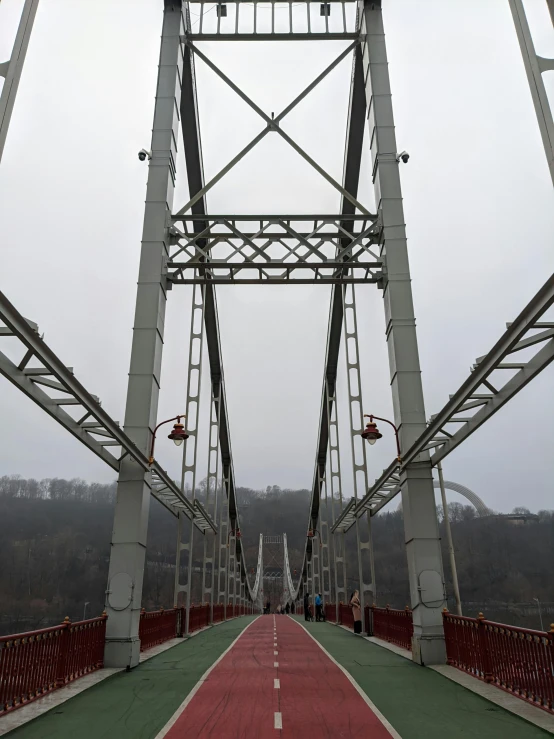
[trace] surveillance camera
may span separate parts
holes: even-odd
[[[403,163],[407,163],[409,159],[410,155],[407,151],[403,151],[397,155],[396,160],[399,163],[401,159]]]
[[[148,157],[149,161],[152,157],[152,152],[145,149],[141,149],[138,154],[138,157],[140,161],[145,161]]]

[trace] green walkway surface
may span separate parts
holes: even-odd
[[[143,663],[128,673],[122,672],[110,677],[32,721],[11,732],[7,736],[12,739],[153,739],[173,714],[204,673],[251,621],[254,617],[246,616],[229,621],[194,636],[190,639]]]
[[[552,736],[431,670],[422,667],[331,624],[307,623],[299,619],[312,635],[353,678],[403,739],[544,739]],[[154,739],[204,673],[255,617],[242,617],[207,630],[145,662],[129,673],[121,672],[88,689],[7,735],[11,739]]]
[[[305,623],[302,617],[300,621],[337,662],[348,671],[375,705],[404,739],[545,739],[551,735],[433,671],[425,668],[349,632],[342,628],[325,623]]]

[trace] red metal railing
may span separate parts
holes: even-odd
[[[341,602],[339,605],[339,624],[346,626],[349,628],[354,629],[354,621],[352,609],[349,604],[345,604]]]
[[[331,622],[336,622],[336,604],[332,603],[326,603],[324,608],[326,621]]]
[[[98,618],[72,623],[67,619],[60,625],[35,631],[0,637],[0,716],[40,697],[74,680],[103,666],[103,658],[107,615]],[[185,633],[186,609],[181,607],[168,610],[161,609],[151,612],[141,611],[139,623],[141,652]],[[189,623],[189,634],[210,624],[210,604],[190,606]],[[253,605],[234,605],[230,603],[227,608],[227,619],[253,612]],[[213,624],[225,620],[225,605],[216,603],[213,607]]]
[[[162,609],[150,612],[146,612],[143,608],[140,615],[139,630],[139,637],[141,644],[140,651],[144,651],[154,646],[176,637],[179,632],[179,609],[172,609],[166,610]]]
[[[412,611],[407,607],[403,610],[391,609],[388,605],[385,609],[371,606],[371,621],[368,620],[367,626],[372,627],[372,632],[374,636],[411,651],[412,647],[413,626]]]
[[[0,637],[0,716],[36,699],[83,675],[102,667],[106,622],[107,616],[97,618],[71,624],[68,618],[62,625],[25,633]]]
[[[554,624],[548,633],[487,621],[481,613],[477,619],[458,616],[444,611],[443,618],[448,663],[486,682],[494,685],[544,710],[554,713]]]
[[[214,604],[213,609],[213,623],[218,623],[224,620],[224,604],[220,603],[218,604]]]
[[[208,603],[200,605],[191,605],[189,616],[189,633],[192,633],[209,625],[210,619],[210,607]],[[185,616],[185,610],[183,607],[183,619]]]

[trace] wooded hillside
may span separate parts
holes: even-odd
[[[88,616],[101,613],[104,603],[116,485],[88,484],[80,480],[51,479],[38,481],[4,476],[0,482],[0,633],[12,633],[57,623],[67,615],[73,620],[82,619],[85,605]],[[518,524],[500,516],[477,518],[473,508],[452,503],[449,507],[465,614],[474,615],[481,610],[490,618],[539,628],[538,607],[533,597],[540,600],[545,625],[554,620],[554,579],[551,572],[554,559],[554,511],[540,511],[537,518]],[[256,567],[259,534],[287,534],[291,568],[301,568],[307,524],[309,495],[308,490],[283,490],[271,485],[264,492],[239,487],[238,494],[243,541],[249,568]],[[409,602],[402,515],[400,511],[379,514],[372,522],[379,604],[403,607]],[[143,604],[148,609],[172,606],[176,541],[176,519],[154,500],[151,505]],[[349,588],[357,586],[355,538],[352,530],[346,537]],[[203,542],[197,535],[192,565],[201,566]],[[447,590],[452,593],[447,553],[442,531]],[[200,599],[200,576],[196,573],[193,597]],[[198,494],[202,499],[205,486],[201,485]]]

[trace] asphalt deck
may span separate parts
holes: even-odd
[[[339,668],[318,647],[314,638],[348,673],[403,739],[538,739],[552,736],[435,672],[327,623],[308,623],[283,616],[241,617],[207,630],[153,658],[128,673],[119,672],[7,735],[14,739],[155,739],[173,716],[175,720],[164,735],[169,739],[198,739],[217,736],[221,739],[263,739],[272,735],[284,739],[313,739],[347,737],[382,739],[390,734]],[[180,714],[178,710],[204,673],[221,658]],[[277,713],[284,728],[275,729]],[[221,657],[241,634],[231,649]]]

